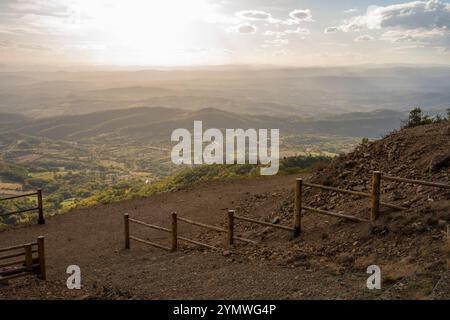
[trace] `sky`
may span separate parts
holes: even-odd
[[[450,3],[443,0],[407,1],[323,0],[92,0],[0,0],[0,65],[57,65],[181,66],[242,64],[249,65],[315,66],[396,63],[435,64],[450,64]]]

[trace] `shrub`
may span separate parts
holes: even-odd
[[[431,118],[427,115],[424,115],[422,109],[419,107],[415,107],[410,111],[409,116],[405,123],[403,127],[405,128],[409,128],[433,123],[439,120],[440,119],[435,119]]]

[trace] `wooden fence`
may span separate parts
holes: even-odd
[[[0,248],[0,259],[0,282],[32,274],[36,274],[41,280],[46,280],[46,271],[45,252],[44,237],[37,237],[37,242],[13,246],[6,248]]]
[[[372,188],[371,193],[356,191],[327,186],[305,182],[301,179],[296,179],[295,196],[295,216],[300,219],[299,225],[301,225],[301,221],[302,210],[306,210],[321,214],[345,219],[358,222],[370,222],[368,220],[353,216],[323,210],[306,206],[303,205],[303,186],[314,188],[362,197],[369,198],[371,199],[370,221],[374,222],[379,218],[380,206],[383,206],[397,210],[408,210],[408,208],[394,204],[381,201],[381,190],[382,180],[421,185],[441,188],[450,189],[450,185],[440,183],[418,180],[409,179],[385,175],[378,171],[374,171],[372,177]]]
[[[394,204],[381,201],[381,189],[382,179],[392,181],[450,189],[450,185],[439,183],[395,177],[381,174],[379,171],[374,171],[372,177],[372,189],[370,193],[363,192],[322,185],[306,182],[299,178],[296,179],[294,201],[293,227],[263,221],[235,214],[235,210],[229,210],[228,213],[227,229],[206,224],[182,217],[178,217],[176,213],[172,213],[172,225],[171,229],[166,228],[150,224],[137,220],[129,218],[128,214],[124,214],[125,224],[125,248],[130,249],[130,240],[132,240],[169,251],[176,251],[178,247],[178,240],[180,240],[210,249],[218,250],[219,248],[197,241],[187,238],[178,235],[178,221],[217,232],[226,234],[226,241],[227,245],[232,246],[236,240],[252,244],[258,244],[258,242],[241,237],[235,236],[235,220],[240,220],[246,222],[279,229],[293,233],[294,238],[300,235],[302,227],[302,216],[303,210],[356,222],[363,222],[367,223],[376,221],[379,217],[380,205],[397,210],[407,210],[408,208]],[[303,191],[304,187],[316,188],[318,189],[367,198],[371,200],[370,218],[366,219],[341,213],[328,211],[303,205],[304,201]],[[130,235],[130,223],[134,223],[171,234],[172,243],[171,247],[152,242]],[[447,230],[448,237],[449,265],[450,268],[450,226]]]
[[[43,205],[42,190],[38,189],[36,192],[19,195],[0,198],[0,202],[4,201],[17,199],[20,198],[33,196],[37,196],[37,198],[38,206],[33,208],[25,209],[12,212],[2,213],[0,213],[0,217],[9,216],[17,214],[22,213],[33,211],[38,211],[38,224],[45,224],[45,220],[44,216]]]
[[[234,239],[239,239],[234,236],[235,220],[241,220],[246,222],[260,225],[264,226],[283,230],[291,232],[293,232],[295,238],[297,235],[295,225],[294,227],[290,227],[282,225],[267,222],[238,215],[236,215],[234,210],[229,210],[228,213],[228,244],[231,245],[234,243]],[[246,241],[250,241],[248,240],[246,239]],[[253,243],[255,243],[254,240]]]
[[[179,217],[176,213],[172,213],[171,218],[171,229],[143,222],[129,217],[129,213],[124,215],[125,236],[125,248],[130,250],[130,240],[132,240],[172,252],[178,250],[178,240],[179,240],[214,250],[220,250],[220,248],[178,235],[178,222],[182,222],[188,224],[217,232],[227,234],[227,243],[233,244],[233,240],[236,240],[252,244],[258,244],[255,241],[232,235],[230,239],[230,234],[229,230],[218,227],[195,221],[183,217]],[[166,246],[130,235],[130,223],[134,223],[140,225],[153,229],[165,232],[171,234],[171,246],[170,248]]]

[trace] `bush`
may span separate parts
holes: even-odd
[[[429,117],[428,115],[424,115],[422,110],[420,107],[416,107],[410,111],[409,116],[404,125],[403,128],[410,128],[423,125],[430,124],[436,122],[440,121],[439,120],[438,118],[434,119]]]

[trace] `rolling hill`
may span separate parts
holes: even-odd
[[[179,109],[157,107],[153,108],[133,108],[99,112],[83,115],[74,115],[21,121],[16,123],[13,130],[16,132],[33,136],[62,140],[104,139],[106,137],[136,140],[153,139],[170,139],[170,135],[173,130],[179,128],[192,129],[194,120],[202,120],[204,128],[246,128],[279,128],[282,134],[327,134],[354,137],[377,137],[399,127],[401,120],[405,117],[403,113],[391,111],[380,111],[343,114],[337,117],[330,117],[319,120],[296,117],[280,117],[260,115],[238,114],[211,108],[194,111]]]
[[[312,174],[206,182],[151,196],[71,211],[67,214],[49,218],[45,226],[35,225],[20,228],[8,227],[0,230],[0,242],[6,246],[29,242],[41,234],[46,237],[48,281],[43,282],[30,277],[16,280],[0,291],[0,299],[19,298],[144,299],[450,299],[450,279],[446,259],[446,228],[449,222],[450,195],[448,190],[413,185],[384,183],[382,196],[385,201],[408,207],[404,212],[383,207],[378,220],[374,223],[348,221],[304,211],[302,218],[302,234],[294,240],[290,232],[241,222],[235,224],[236,235],[257,241],[257,245],[237,243],[231,248],[225,247],[223,234],[183,224],[178,229],[179,235],[218,247],[217,252],[180,241],[178,251],[172,253],[133,242],[130,250],[124,250],[123,227],[123,213],[129,213],[132,218],[165,227],[170,227],[170,214],[175,211],[182,217],[225,228],[227,209],[233,209],[243,216],[288,226],[292,226],[293,186],[295,178],[364,191],[369,185],[371,171],[379,169],[397,176],[450,183],[450,162],[442,161],[438,167],[435,160],[449,154],[449,122],[441,123],[401,130],[378,141],[362,145],[353,152],[337,158],[328,166]],[[364,217],[369,215],[370,202],[357,196],[341,195],[333,192],[324,194],[305,188],[304,198],[309,206]],[[75,263],[83,269],[83,290],[66,290],[66,266]],[[132,225],[132,234],[167,246],[171,236]],[[367,266],[381,267],[381,290],[366,290]]]

